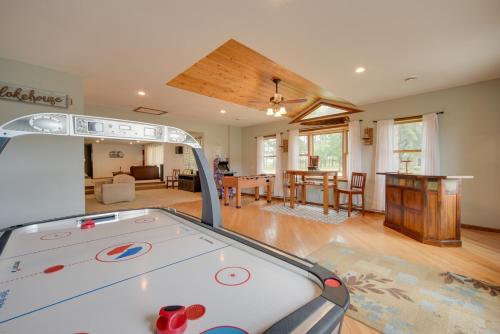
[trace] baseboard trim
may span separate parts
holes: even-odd
[[[462,228],[476,230],[490,232],[500,233],[500,229],[487,227],[473,225],[465,224],[461,224],[461,226]]]

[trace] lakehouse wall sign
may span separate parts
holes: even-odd
[[[62,108],[68,108],[68,95],[61,93],[48,91],[27,87],[20,86],[20,85],[6,83],[0,81],[0,99],[3,99],[11,101],[28,103],[44,105]]]

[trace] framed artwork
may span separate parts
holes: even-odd
[[[109,158],[124,158],[124,153],[121,151],[110,151],[109,154]]]

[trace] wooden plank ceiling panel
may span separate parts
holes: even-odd
[[[279,92],[288,100],[306,98],[307,102],[299,104],[287,104],[288,117],[295,117],[319,99],[327,99],[334,103],[355,107],[350,103],[334,95],[327,90],[276,63],[233,39],[231,39],[222,45],[167,83],[170,86],[260,110],[264,110],[270,105],[266,103],[257,103],[253,101],[268,101],[274,93],[275,88],[272,78],[277,77],[282,80],[279,86]]]

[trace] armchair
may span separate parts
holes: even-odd
[[[104,204],[110,204],[114,203],[123,202],[133,201],[135,198],[135,178],[129,175],[125,174],[121,174],[114,177],[112,183],[108,181],[102,182],[95,182],[94,188],[95,198],[100,202]]]

